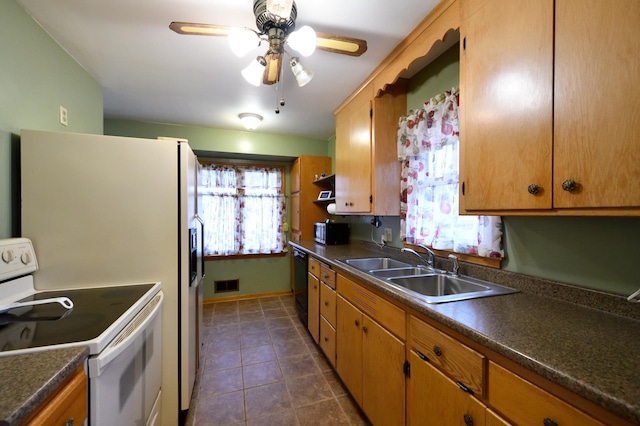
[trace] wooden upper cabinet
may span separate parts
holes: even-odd
[[[407,80],[401,79],[374,98],[371,85],[365,86],[352,100],[336,113],[336,212],[343,214],[400,215],[400,164],[397,158],[397,149],[396,144],[398,119],[406,113],[406,94]]]
[[[335,190],[336,200],[336,211],[340,213],[359,213],[363,214],[371,212],[370,198],[372,194],[371,179],[371,110],[372,90],[365,88],[336,116],[336,186]]]
[[[640,207],[640,192],[636,187],[640,174],[640,87],[637,82],[640,75],[640,6],[637,0],[617,0],[613,2],[590,0],[556,0],[555,49],[556,53],[554,93],[555,97],[554,126],[554,206],[559,208]],[[574,180],[577,187],[571,192],[563,190],[563,182]]]
[[[633,187],[640,176],[640,99],[637,78],[640,73],[640,9],[636,0],[624,0],[613,2],[570,0],[464,0],[462,4],[461,47],[461,211],[503,214],[640,215],[640,193]]]
[[[466,210],[550,209],[552,197],[552,139],[553,99],[552,95],[553,73],[553,0],[530,1],[526,0],[468,0],[463,3],[461,33],[462,40],[460,57],[461,67],[460,101],[461,111],[461,173],[460,180],[465,187],[461,202]],[[529,185],[537,185],[539,194],[533,195],[528,192]]]

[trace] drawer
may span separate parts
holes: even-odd
[[[555,424],[565,426],[578,425],[582,426],[603,425],[603,424],[581,411],[513,373],[490,361],[489,365],[488,380],[489,384],[488,391],[490,405],[515,424],[539,425],[554,424],[548,421],[552,420]]]
[[[323,283],[320,290],[320,313],[335,329],[336,325],[336,292],[327,285]]]
[[[73,418],[73,424],[82,425],[87,416],[87,377],[81,366],[68,380],[64,386],[55,392],[58,392],[25,424],[30,425],[67,425]]]
[[[308,261],[308,272],[319,278],[320,272],[320,265],[319,261],[313,258],[309,258]]]
[[[482,397],[484,393],[483,379],[484,375],[485,356],[443,333],[414,316],[410,316],[409,323],[409,343],[412,349],[426,357],[430,363],[437,367],[455,381],[459,382],[471,390],[476,397]]]
[[[321,348],[325,354],[331,365],[335,368],[336,364],[336,331],[334,327],[327,321],[325,317],[321,316],[320,323],[320,335],[319,344]]]
[[[326,284],[331,288],[335,290],[336,287],[335,280],[336,273],[326,265],[322,264],[320,264],[320,277],[319,275],[320,280]]]
[[[406,315],[404,310],[383,299],[367,289],[342,275],[337,274],[337,292],[352,304],[399,338],[404,341],[406,338]]]

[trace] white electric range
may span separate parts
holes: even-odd
[[[31,241],[25,238],[0,239],[0,357],[17,355],[50,349],[86,345],[90,352],[87,367],[89,382],[89,425],[139,424],[148,425],[159,424],[161,385],[161,309],[163,298],[160,283],[125,284],[116,286],[38,291],[34,286],[34,275],[39,267]]]

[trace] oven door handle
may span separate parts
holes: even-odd
[[[100,376],[102,372],[108,365],[112,361],[116,358],[126,349],[129,344],[141,335],[160,312],[164,296],[161,290],[125,328],[97,357],[89,358],[89,378],[94,378]]]

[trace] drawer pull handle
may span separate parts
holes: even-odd
[[[440,347],[436,345],[436,346],[433,347],[433,352],[434,352],[436,356],[440,357],[442,355],[442,351]]]
[[[546,417],[543,421],[543,425],[546,426],[558,426],[557,421],[556,423],[553,419],[547,418]]]
[[[456,383],[460,389],[467,393],[468,393],[472,395],[475,393],[469,388],[461,382],[459,381],[456,382]]]
[[[429,358],[421,352],[420,351],[416,351],[418,357],[424,361],[429,362]]]
[[[474,424],[473,418],[468,414],[464,414],[463,418],[465,426],[473,426]]]
[[[368,328],[365,326],[364,325],[362,329],[364,333],[367,333],[368,332]]]
[[[355,322],[354,322],[356,327],[358,327],[360,324],[359,320],[355,320]]]
[[[324,277],[324,279],[329,279],[330,276],[327,274],[325,274]]]

